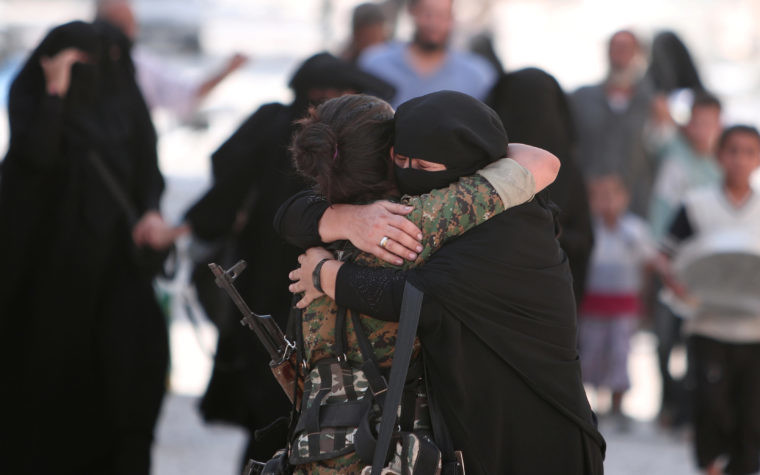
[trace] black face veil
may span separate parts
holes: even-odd
[[[433,172],[396,167],[395,171],[400,191],[406,194],[420,194],[446,186],[460,177],[469,175],[507,154],[508,136],[498,115],[490,108],[478,100],[468,95],[452,91],[439,91],[407,101],[398,107],[395,117],[395,152],[406,157],[421,159],[446,165],[446,170]]]

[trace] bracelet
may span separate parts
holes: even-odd
[[[318,263],[315,267],[312,274],[312,281],[315,288],[319,293],[324,293],[324,292],[321,286],[321,270],[323,265],[326,261],[333,260],[330,258],[325,258],[318,262]]]

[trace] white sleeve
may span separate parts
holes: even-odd
[[[641,261],[642,263],[654,259],[657,254],[657,246],[653,237],[648,227],[644,221],[638,217],[634,217],[634,219],[631,223],[635,238],[635,247],[637,256]]]
[[[686,183],[687,182],[686,171],[677,157],[671,156],[667,156],[664,160],[657,174],[653,188],[653,195],[664,201],[671,207],[676,207],[683,199],[683,195],[687,188]]]

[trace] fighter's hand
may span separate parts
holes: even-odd
[[[323,259],[333,259],[332,253],[320,247],[315,247],[307,250],[306,253],[299,256],[298,260],[300,267],[290,272],[289,277],[293,283],[289,285],[289,290],[295,294],[303,293],[303,296],[296,305],[297,308],[305,308],[315,299],[321,297],[324,293],[317,291],[313,284],[312,274],[317,264]]]
[[[54,56],[50,57],[45,56],[41,57],[40,62],[46,82],[46,89],[49,94],[64,97],[67,93],[70,85],[72,64],[79,62],[85,63],[90,61],[88,54],[83,51],[76,48],[67,48],[62,50]]]
[[[362,251],[369,253],[386,262],[397,265],[401,265],[404,258],[412,262],[422,250],[421,240],[423,236],[421,230],[409,220],[404,217],[414,209],[412,207],[387,201],[380,201],[367,205],[346,205],[346,209],[349,214],[343,221],[346,238]]]

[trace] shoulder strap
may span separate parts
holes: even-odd
[[[90,162],[115,201],[124,214],[130,227],[134,226],[138,222],[139,218],[138,212],[128,196],[122,185],[104,163],[99,154],[94,151],[89,151],[88,158]]]
[[[346,350],[347,346],[346,323],[346,315],[347,309],[339,305],[336,317],[335,326],[335,332],[334,352],[338,360],[342,366],[345,366],[347,362]]]
[[[456,475],[465,472],[457,459],[457,454],[454,448],[454,445],[437,401],[437,394],[432,390],[431,383],[428,373],[428,367],[423,362],[424,371],[424,375],[428,405],[434,441],[441,451],[441,458],[442,466],[441,475]]]
[[[393,432],[395,426],[398,407],[401,399],[410,362],[424,294],[407,281],[404,290],[400,315],[400,320],[396,342],[396,347],[390,374],[389,389],[384,403],[381,423],[373,459],[371,475],[379,475],[386,462]]]

